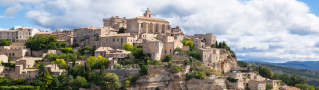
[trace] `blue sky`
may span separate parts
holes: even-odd
[[[43,30],[67,29],[71,30],[75,28],[94,25],[99,27],[103,26],[102,19],[117,16],[131,18],[142,15],[148,6],[156,18],[162,18],[170,22],[171,27],[180,26],[185,34],[191,35],[201,33],[212,33],[216,36],[218,41],[225,41],[237,54],[239,60],[250,60],[272,62],[303,61],[318,61],[319,55],[319,11],[318,0],[195,0],[154,0],[150,1],[138,0],[53,0],[0,0],[0,30],[21,26],[30,27],[34,27]]]

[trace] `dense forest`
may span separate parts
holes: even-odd
[[[268,67],[276,74],[283,74],[285,73],[290,75],[294,74],[299,75],[305,78],[308,84],[310,85],[319,86],[319,72],[315,71],[313,71],[305,69],[299,69],[287,67],[275,65],[268,64],[256,63],[254,63],[258,66],[264,67]]]

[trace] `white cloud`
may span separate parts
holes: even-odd
[[[319,40],[318,34],[319,32],[319,18],[310,12],[309,8],[305,3],[294,0],[252,0],[243,2],[235,0],[173,0],[154,0],[150,1],[140,0],[93,0],[61,0],[42,2],[39,0],[35,6],[29,10],[26,14],[27,17],[33,18],[33,23],[44,28],[50,28],[53,30],[57,28],[61,29],[72,29],[76,27],[88,26],[93,25],[98,26],[102,26],[102,19],[117,16],[130,18],[142,15],[148,6],[156,18],[163,18],[170,21],[171,27],[180,26],[188,35],[198,33],[212,33],[216,35],[219,41],[225,41],[238,53],[239,59],[254,59],[274,61],[280,62],[292,60],[317,60],[319,51],[317,47],[314,47]]]

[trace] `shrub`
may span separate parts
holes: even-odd
[[[227,77],[227,80],[231,82],[237,82],[238,79],[230,78],[232,77]]]
[[[166,55],[164,61],[165,62],[170,62],[168,61],[173,60],[173,57],[170,55]]]
[[[141,76],[146,75],[148,74],[148,71],[149,67],[145,65],[143,65],[140,70],[140,75],[143,75]]]
[[[68,47],[64,48],[63,48],[60,50],[64,53],[73,53],[73,49]]]
[[[174,70],[179,71],[183,70],[183,68],[179,67],[174,67]]]
[[[171,62],[169,62],[167,63],[169,67],[173,65],[173,63]]]

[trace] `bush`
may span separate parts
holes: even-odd
[[[191,64],[190,60],[186,59],[184,61],[184,65],[191,65]]]
[[[227,80],[231,82],[237,82],[238,79],[230,78],[232,77],[227,77]]]
[[[167,63],[169,67],[173,65],[173,63],[171,62],[169,62]]]
[[[179,71],[183,70],[183,68],[179,67],[174,67],[174,70]]]
[[[78,43],[74,43],[72,46],[72,48],[79,47],[79,44]]]
[[[140,74],[141,76],[149,74],[148,73],[148,71],[149,67],[145,65],[143,65],[140,70]]]
[[[64,53],[73,53],[73,49],[68,47],[64,48],[63,48],[60,50]]]
[[[27,85],[23,86],[0,86],[0,90],[40,90],[40,86],[32,86]]]
[[[168,61],[173,60],[173,57],[170,55],[166,55],[164,61],[165,62],[170,62]]]

